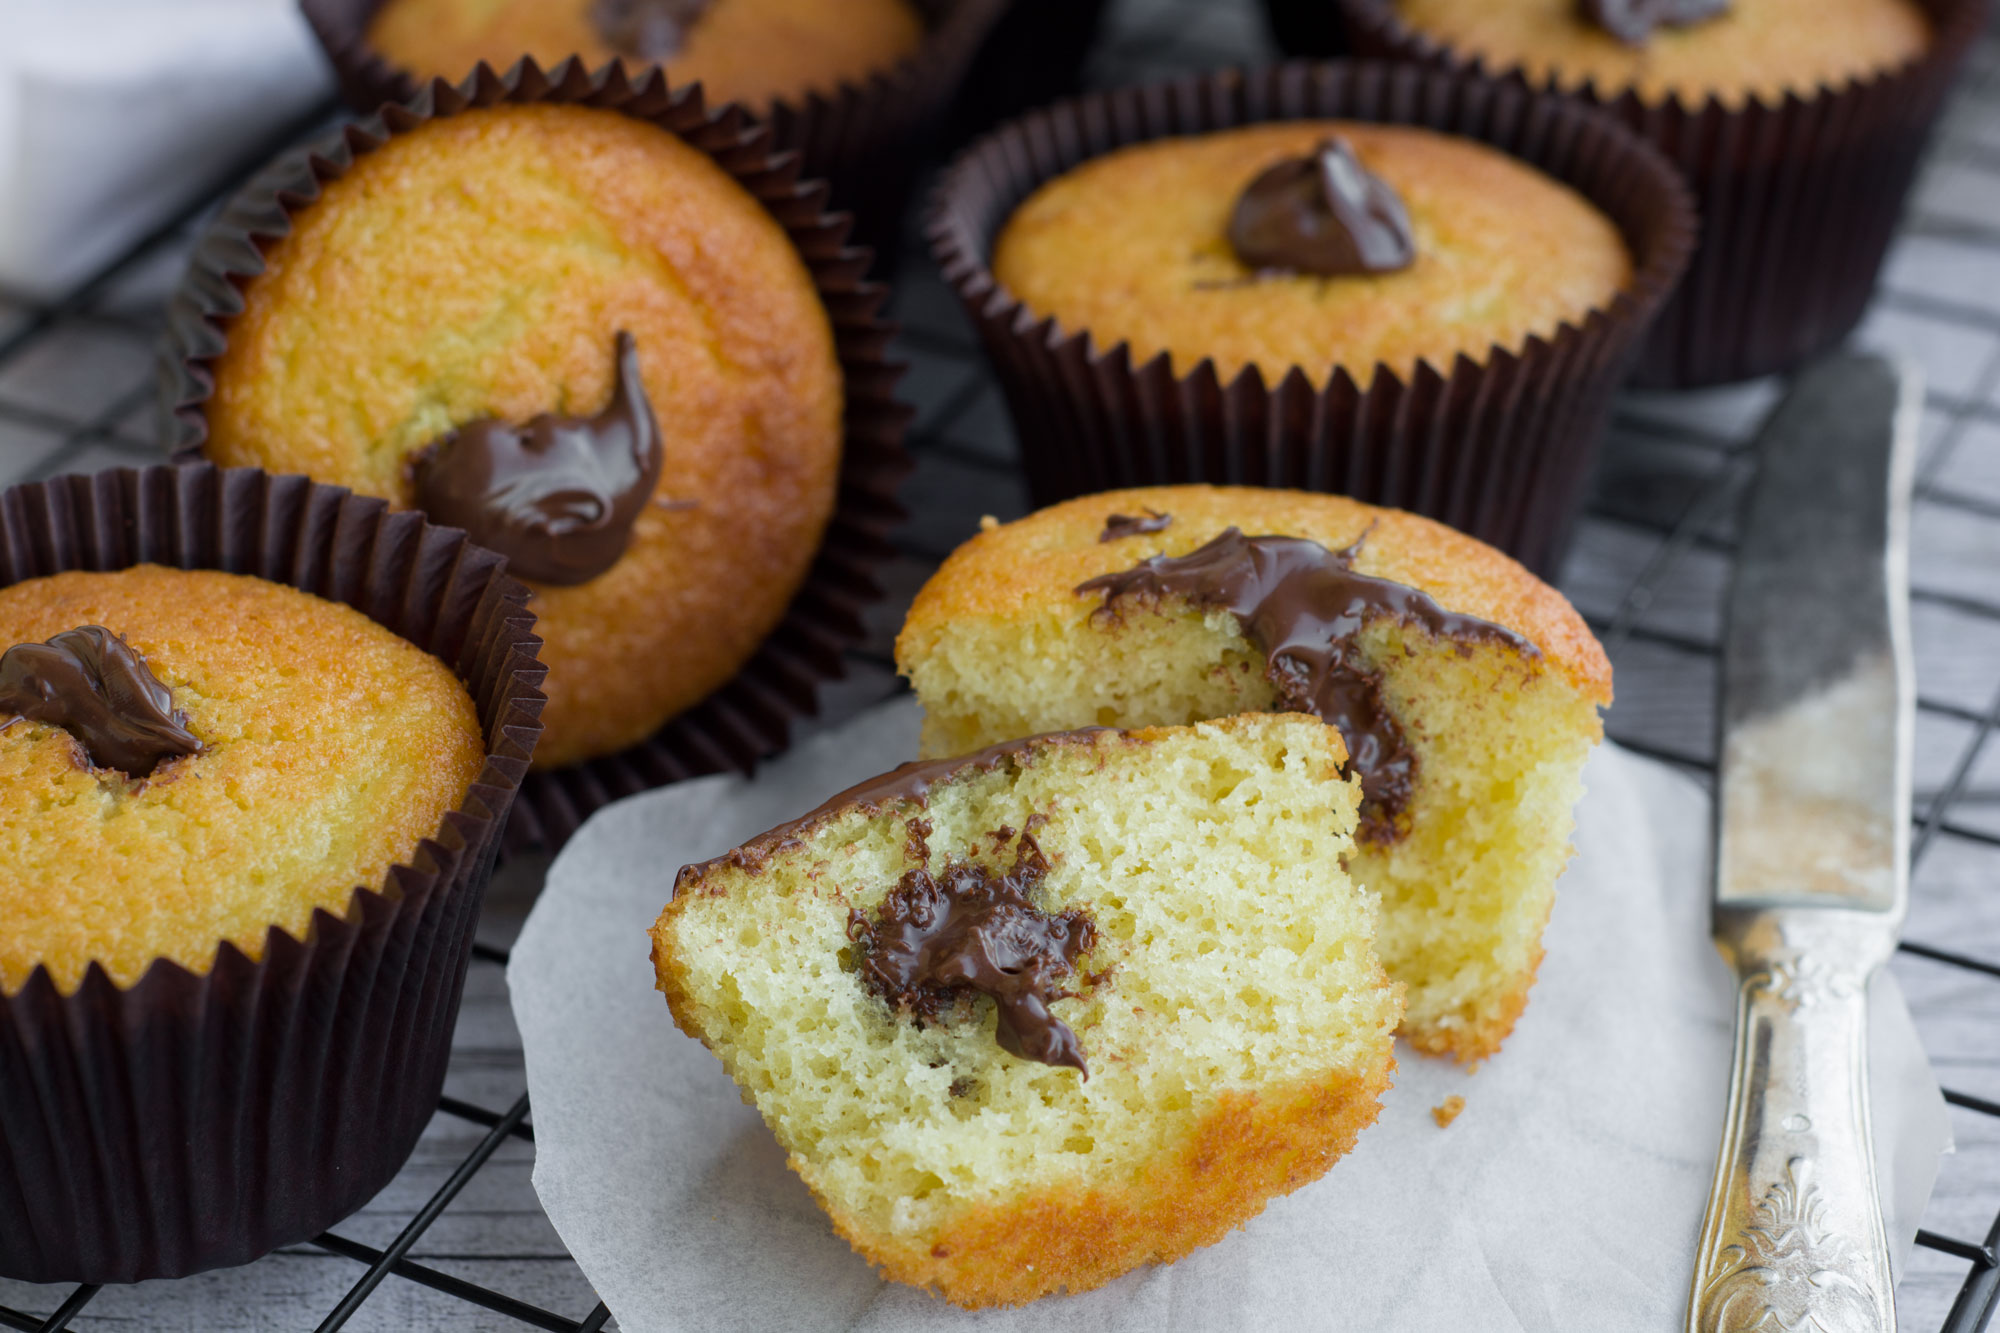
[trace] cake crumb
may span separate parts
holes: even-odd
[[[1431,1114],[1439,1128],[1447,1128],[1465,1108],[1465,1098],[1459,1094],[1448,1097],[1442,1104],[1432,1108]]]
[[[979,523],[980,531],[985,532],[990,532],[1002,526],[1001,522],[995,516],[988,514],[981,517]]]

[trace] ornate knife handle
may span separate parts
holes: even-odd
[[[1894,944],[1879,914],[1807,909],[1756,912],[1722,908],[1717,915],[1717,942],[1740,978],[1733,1073],[1723,1140],[1697,1254],[1687,1325],[1688,1333],[1746,1333],[1750,1330],[1814,1330],[1818,1333],[1892,1333],[1896,1326],[1892,1278],[1875,1172],[1866,1083],[1867,982]]]

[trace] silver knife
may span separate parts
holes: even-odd
[[[1814,365],[1766,422],[1729,604],[1722,663],[1722,748],[1713,922],[1716,944],[1739,980],[1733,1073],[1719,1158],[1698,1249],[1687,1323],[1689,1333],[1791,1330],[1838,1333],[1895,1329],[1892,1278],[1874,1166],[1866,1077],[1866,996],[1870,977],[1893,952],[1906,910],[1914,691],[1907,614],[1908,523],[1920,396],[1916,373],[1873,356],[1841,355]]]

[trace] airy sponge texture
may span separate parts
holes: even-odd
[[[1253,365],[1274,385],[1295,367],[1320,384],[1339,366],[1365,387],[1379,362],[1407,380],[1421,359],[1448,375],[1459,353],[1483,364],[1496,346],[1518,351],[1530,333],[1550,337],[1564,321],[1578,324],[1630,282],[1631,260],[1616,226],[1581,195],[1530,166],[1477,142],[1414,128],[1342,122],[1289,122],[1137,144],[1091,160],[1043,186],[1018,208],[997,241],[993,262],[996,277],[1039,317],[1055,317],[1067,332],[1088,331],[1102,350],[1129,340],[1135,365],[1166,351],[1182,376],[1211,356],[1224,383]],[[1259,275],[1243,265],[1227,241],[1228,222],[1240,193],[1258,174],[1281,159],[1306,155],[1329,133],[1346,137],[1367,169],[1385,180],[1405,203],[1415,234],[1418,259],[1404,271],[1363,276]]]
[[[932,787],[926,807],[845,808],[774,849],[690,871],[653,931],[658,979],[682,1028],[707,1043],[758,1108],[844,1236],[897,1280],[934,1286],[962,1305],[1022,1302],[1058,1289],[1087,1290],[1147,1261],[1171,1261],[1259,1212],[1269,1197],[1317,1178],[1373,1119],[1389,1070],[1399,999],[1371,951],[1375,904],[1337,869],[1354,829],[1357,790],[1339,776],[1345,753],[1331,730],[1302,717],[1269,714],[1179,729],[1055,738]],[[991,1003],[979,1001],[968,1019],[922,1027],[862,987],[847,930],[851,908],[873,913],[912,863],[909,822],[928,821],[931,854],[1005,865],[994,831],[1029,827],[1050,863],[1043,909],[1085,908],[1099,932],[1072,997],[1052,1006],[1084,1046],[1091,1076],[1018,1059],[998,1046]]]
[[[1233,488],[1171,487],[1109,493],[1075,500],[981,534],[958,550],[918,595],[897,646],[898,662],[924,704],[926,754],[959,754],[1008,737],[1087,725],[1171,725],[1272,707],[1275,696],[1262,660],[1230,614],[1178,606],[1126,608],[1117,618],[1094,616],[1103,598],[1073,591],[1089,578],[1131,568],[1153,553],[1185,554],[1233,524],[1248,533],[1304,536],[1335,550],[1366,534],[1355,568],[1422,589],[1446,608],[1512,628],[1542,649],[1536,660],[1495,645],[1442,643],[1396,622],[1377,621],[1364,631],[1361,645],[1420,761],[1407,835],[1387,847],[1364,843],[1347,856],[1346,868],[1384,902],[1379,950],[1392,976],[1409,987],[1405,1035],[1422,1050],[1476,1060],[1496,1051],[1526,1003],[1557,878],[1566,861],[1583,763],[1602,732],[1596,708],[1610,699],[1608,663],[1581,620],[1561,597],[1494,550],[1430,521],[1329,496]],[[1099,542],[1109,514],[1171,513],[1164,532]]]
[[[563,766],[634,744],[726,682],[779,622],[814,558],[833,509],[842,442],[843,385],[830,323],[804,263],[775,219],[711,160],[667,131],[613,111],[574,106],[498,106],[425,123],[357,160],[266,254],[267,270],[249,284],[216,371],[206,454],[220,463],[300,473],[409,506],[409,457],[450,429],[487,415],[519,424],[545,412],[594,415],[611,397],[617,332],[631,332],[664,447],[663,475],[622,559],[603,575],[579,586],[534,585],[549,697],[537,767]]]
[[[134,984],[156,957],[205,973],[223,940],[259,959],[272,925],[303,939],[316,907],[343,914],[357,885],[379,886],[391,865],[407,861],[463,798],[485,758],[474,702],[447,666],[358,612],[290,588],[235,574],[142,566],[114,573],[65,573],[0,588],[0,649],[94,623],[123,635],[170,690],[204,751],[165,763],[143,784],[89,770],[66,730],[20,722],[0,732],[0,990],[18,990],[39,962],[61,989],[72,990],[95,959],[120,986]]]

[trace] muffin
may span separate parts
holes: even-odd
[[[592,69],[616,59],[638,66],[661,64],[675,83],[701,83],[709,99],[766,110],[774,100],[802,101],[811,93],[830,94],[845,84],[859,84],[915,55],[925,35],[923,17],[910,0],[627,0],[386,0],[367,23],[366,39],[382,57],[419,78],[460,79],[481,61],[503,70],[525,55],[550,68],[574,54]]]
[[[1639,357],[1634,378],[1643,387],[1691,389],[1790,370],[1846,339],[1865,312],[1916,168],[1953,76],[1986,21],[1984,0],[1689,0],[1664,5],[1619,0],[1327,0],[1341,12],[1357,52],[1510,79],[1601,106],[1658,148],[1686,178],[1701,212],[1701,240],[1675,299],[1663,311]]]
[[[1184,728],[1042,736],[944,763],[907,765],[716,861],[684,869],[653,932],[656,973],[678,1023],[720,1057],[845,1238],[894,1280],[932,1287],[963,1307],[1023,1303],[1057,1290],[1085,1291],[1147,1262],[1170,1262],[1258,1214],[1269,1199],[1317,1179],[1374,1119],[1391,1069],[1398,998],[1370,948],[1375,902],[1337,869],[1354,831],[1356,791],[1338,772],[1345,753],[1332,730],[1303,717],[1246,716]]]
[[[1934,26],[1916,0],[1686,0],[1666,5],[1615,0],[1395,0],[1395,13],[1409,28],[1457,51],[1476,55],[1490,69],[1518,69],[1529,81],[1573,92],[1588,85],[1606,101],[1628,91],[1652,105],[1675,97],[1692,106],[1711,97],[1733,110],[1753,99],[1774,105],[1790,94],[1808,98],[1822,89],[1838,89],[1911,64],[1927,50]]]
[[[1408,988],[1403,1034],[1420,1050],[1475,1062],[1496,1052],[1525,1005],[1541,956],[1541,937],[1565,862],[1584,762],[1602,734],[1597,710],[1611,702],[1611,670],[1598,644],[1561,596],[1491,549],[1427,520],[1334,497],[1236,488],[1172,487],[1087,496],[982,532],[955,552],[917,595],[895,652],[924,709],[923,753],[958,754],[1008,737],[1078,726],[1165,726],[1276,708],[1309,712],[1342,730],[1363,795],[1357,841],[1344,855],[1348,873],[1383,899],[1377,947],[1391,976]]]
[[[353,609],[240,574],[144,566],[108,573],[69,572],[0,588],[0,718],[28,715],[0,731],[0,905],[0,988],[17,992],[34,968],[46,967],[60,989],[74,992],[92,961],[128,987],[158,958],[204,973],[224,940],[255,961],[272,927],[303,938],[316,908],[342,916],[357,884],[379,882],[458,806],[486,758],[473,700],[447,666]],[[63,722],[37,720],[35,701],[55,694]],[[133,710],[150,714],[158,734],[133,738]]]
[[[1631,256],[1612,221],[1574,190],[1510,156],[1474,141],[1410,126],[1307,119],[1141,143],[1099,156],[1041,186],[1014,212],[994,246],[994,276],[1034,314],[1110,346],[1125,342],[1139,362],[1167,352],[1178,375],[1211,358],[1225,381],[1252,365],[1274,384],[1298,366],[1319,385],[1339,366],[1365,386],[1380,366],[1408,381],[1420,362],[1446,368],[1461,356],[1478,362],[1607,307],[1632,281]],[[1329,183],[1359,175],[1378,197],[1355,210]],[[1380,236],[1394,262],[1375,261],[1354,248]]]
[[[1694,218],[1683,186],[1659,157],[1606,118],[1559,98],[1411,67],[1301,62],[1086,95],[1013,121],[968,150],[946,173],[930,227],[933,251],[981,337],[1006,395],[1035,504],[1135,485],[1210,482],[1333,491],[1441,519],[1546,573],[1560,562],[1608,422],[1613,391],[1693,244]]]
[[[302,473],[427,512],[502,552],[533,590],[550,672],[541,767],[565,766],[632,746],[730,680],[777,626],[807,576],[833,513],[842,459],[843,378],[827,311],[786,231],[709,156],[663,129],[617,112],[573,105],[504,105],[423,121],[353,162],[269,247],[215,362],[204,453],[216,462]]]
[[[500,558],[415,514],[304,479],[194,464],[59,478],[0,496],[0,793],[0,1215],[0,1276],[34,1282],[132,1282],[239,1264],[321,1233],[374,1197],[401,1168],[437,1108],[484,887],[538,730],[534,622]]]

